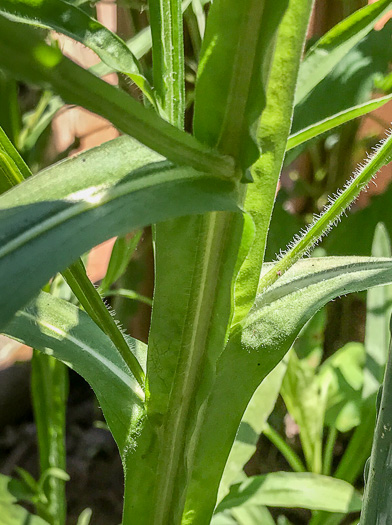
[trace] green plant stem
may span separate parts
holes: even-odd
[[[127,364],[130,370],[138,382],[142,389],[144,389],[145,375],[141,366],[137,359],[131,352],[123,334],[117,325],[115,320],[103,302],[102,299],[87,275],[82,261],[80,259],[62,272],[63,276],[83,307],[94,321],[112,341]]]
[[[152,35],[153,65],[154,87],[157,92],[157,96],[162,108],[161,115],[172,124],[182,130],[184,126],[185,102],[184,63],[183,28],[182,15],[182,0],[149,0],[149,10]]]
[[[305,472],[307,471],[303,463],[299,457],[291,447],[286,442],[275,429],[266,423],[264,428],[263,433],[276,447],[281,453],[295,472]]]
[[[336,440],[338,432],[335,426],[329,429],[327,440],[324,451],[322,471],[322,474],[326,475],[330,475],[333,458],[334,447]]]
[[[333,201],[315,221],[303,235],[289,250],[280,261],[275,264],[272,269],[263,276],[259,284],[259,289],[264,290],[269,287],[297,261],[310,251],[323,235],[327,234],[334,224],[339,221],[342,214],[346,211],[381,168],[390,162],[391,158],[392,142],[392,135],[389,135],[376,152],[366,163],[349,182],[341,193]]]
[[[363,506],[361,514],[360,525],[389,524],[392,520],[392,486],[391,482],[392,476],[392,345],[390,345],[388,360],[386,367],[383,387],[380,408],[378,413],[373,443],[368,477],[365,489]]]
[[[34,417],[37,429],[38,447],[40,462],[40,473],[41,477],[49,468],[59,468],[66,471],[65,426],[66,401],[68,393],[68,373],[65,365],[55,359],[34,350],[32,359],[31,382],[31,388]],[[49,521],[50,525],[64,525],[66,520],[66,510],[65,481],[50,475],[44,485],[45,494],[49,502],[41,508],[37,505],[37,512],[43,518]]]

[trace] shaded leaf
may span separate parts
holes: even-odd
[[[326,416],[325,420],[327,425],[335,427],[341,432],[346,432],[350,430],[361,422],[363,371],[365,356],[364,348],[363,344],[354,342],[347,344],[324,362],[320,369],[319,376],[319,380],[320,384],[327,383],[328,387],[328,395]]]
[[[74,305],[42,292],[24,309],[19,311],[5,330],[5,334],[58,359],[84,377],[94,390],[108,424],[121,452],[129,438],[130,429],[141,414],[143,393],[116,349],[109,339],[85,313]],[[134,353],[141,362],[145,361],[146,348],[144,344],[133,339],[129,338],[130,351]]]
[[[214,209],[227,209],[236,210],[235,197],[235,187],[230,183],[207,176],[188,168],[175,167],[166,162],[156,162],[162,158],[126,137],[120,138],[53,166],[18,185],[0,197],[0,237],[1,241],[0,258],[0,280],[3,300],[0,309],[1,326],[5,325],[15,311],[26,303],[55,272],[63,270],[80,255],[99,243],[115,235],[122,235],[133,229],[177,216],[208,211]]]
[[[46,521],[39,517],[30,513],[24,508],[16,504],[19,499],[23,499],[24,489],[20,482],[2,474],[0,474],[0,519],[1,525],[15,525],[19,524],[38,525],[48,525]]]
[[[123,40],[96,20],[92,18],[84,11],[76,6],[62,0],[3,0],[0,4],[0,11],[18,21],[40,27],[46,27],[54,30],[78,41],[93,50],[101,59],[104,63],[115,70],[128,75],[148,97],[153,104],[154,100],[151,88],[142,74],[139,63]]]

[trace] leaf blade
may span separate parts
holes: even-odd
[[[134,378],[130,374],[125,363],[110,340],[83,311],[71,304],[42,291],[25,309],[20,310],[4,330],[5,334],[62,361],[84,377],[96,393],[106,419],[121,452],[129,437],[130,424],[140,415],[144,395]],[[129,337],[129,343],[134,354],[144,355],[145,345]]]
[[[230,182],[216,179],[185,168],[174,167],[167,163],[159,162],[160,157],[124,136],[100,147],[58,164],[23,182],[0,197],[1,233],[2,245],[0,250],[1,284],[4,298],[8,298],[1,308],[1,325],[4,326],[16,310],[23,306],[55,272],[62,270],[91,247],[117,234],[126,234],[129,230],[176,216],[202,212],[216,208],[237,211],[235,188]],[[75,227],[80,228],[80,236],[72,235]],[[19,282],[16,294],[14,282]],[[34,279],[29,278],[34,270]],[[22,269],[28,265],[30,270]]]

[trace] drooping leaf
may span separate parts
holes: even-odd
[[[122,131],[134,137],[144,144],[162,154],[170,160],[179,164],[186,165],[225,177],[234,176],[234,160],[222,155],[201,144],[192,136],[172,126],[158,116],[155,111],[146,108],[125,92],[103,81],[65,57],[57,47],[51,47],[46,44],[35,30],[24,25],[10,21],[0,15],[0,67],[8,71],[17,78],[46,87],[50,87],[62,97],[64,101],[79,105],[106,118]]]
[[[67,302],[42,291],[31,303],[17,313],[4,331],[6,335],[20,341],[60,360],[85,378],[95,392],[108,424],[121,452],[129,439],[129,432],[142,411],[143,393],[118,352],[110,340],[83,311]],[[129,338],[130,352],[134,353],[141,362],[145,361],[146,348],[144,344],[134,339]]]
[[[390,9],[392,4],[391,0],[379,0],[379,1],[368,5],[358,10],[334,27],[322,37],[318,41],[309,51],[302,63],[298,79],[298,86],[296,94],[296,104],[303,100],[306,96],[360,40],[370,32],[379,18],[385,14]]]
[[[4,326],[16,310],[25,304],[55,272],[63,270],[80,255],[95,245],[115,235],[125,234],[132,229],[182,215],[205,212],[214,209],[227,209],[236,210],[235,197],[235,188],[232,183],[214,178],[187,168],[176,167],[166,162],[159,162],[160,157],[125,136],[53,166],[20,184],[0,197],[0,211],[1,221],[0,278],[3,300],[0,309],[0,326]],[[79,235],[73,235],[76,228]]]
[[[153,104],[154,96],[148,82],[142,74],[140,64],[122,39],[78,7],[62,0],[3,0],[0,5],[0,12],[18,21],[40,27],[44,27],[54,30],[78,41],[93,50],[105,64],[117,71],[127,74],[138,86]]]
[[[206,410],[207,417],[195,448],[195,471],[189,492],[200,495],[191,502],[201,513],[204,507],[209,505],[200,496],[202,490],[217,493],[219,482],[243,414],[254,392],[261,382],[282,359],[293,343],[301,328],[322,306],[337,296],[392,282],[392,259],[349,258],[330,258],[300,260],[266,292],[259,296],[254,307],[242,325],[231,337],[217,364],[217,377]],[[213,431],[219,427],[219,441],[215,440]],[[272,266],[266,264],[265,272]]]
[[[346,482],[325,476],[309,473],[276,472],[270,474],[251,477],[245,482],[232,486],[230,493],[220,504],[217,508],[217,512],[243,505],[263,505],[275,507],[297,508],[299,507],[314,510],[326,510],[332,512],[341,512],[345,513],[359,511],[361,507],[361,495],[355,491],[354,487]]]

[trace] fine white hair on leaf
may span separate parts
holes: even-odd
[[[288,244],[286,250],[282,250],[276,255],[278,263],[280,261],[300,243],[311,231],[316,225],[331,209],[339,198],[350,190],[356,183],[358,187],[354,190],[351,201],[342,205],[341,208],[336,208],[336,215],[333,215],[326,225],[321,231],[317,233],[317,237],[309,240],[310,244],[304,248],[300,255],[301,257],[309,255],[312,250],[320,241],[325,236],[330,232],[330,230],[340,222],[343,214],[347,217],[347,212],[355,202],[361,192],[366,191],[369,187],[371,182],[377,186],[374,179],[381,168],[376,166],[374,173],[371,174],[369,179],[357,182],[362,173],[375,158],[385,143],[388,138],[392,136],[392,128],[385,132],[386,138],[381,139],[376,146],[372,147],[372,152],[366,152],[366,158],[356,166],[351,177],[346,182],[343,187],[328,196],[327,203],[322,210],[320,214],[315,214],[312,220],[306,228],[302,228],[299,233],[295,234],[292,240]],[[392,155],[389,155],[385,158],[384,165],[392,160]]]

